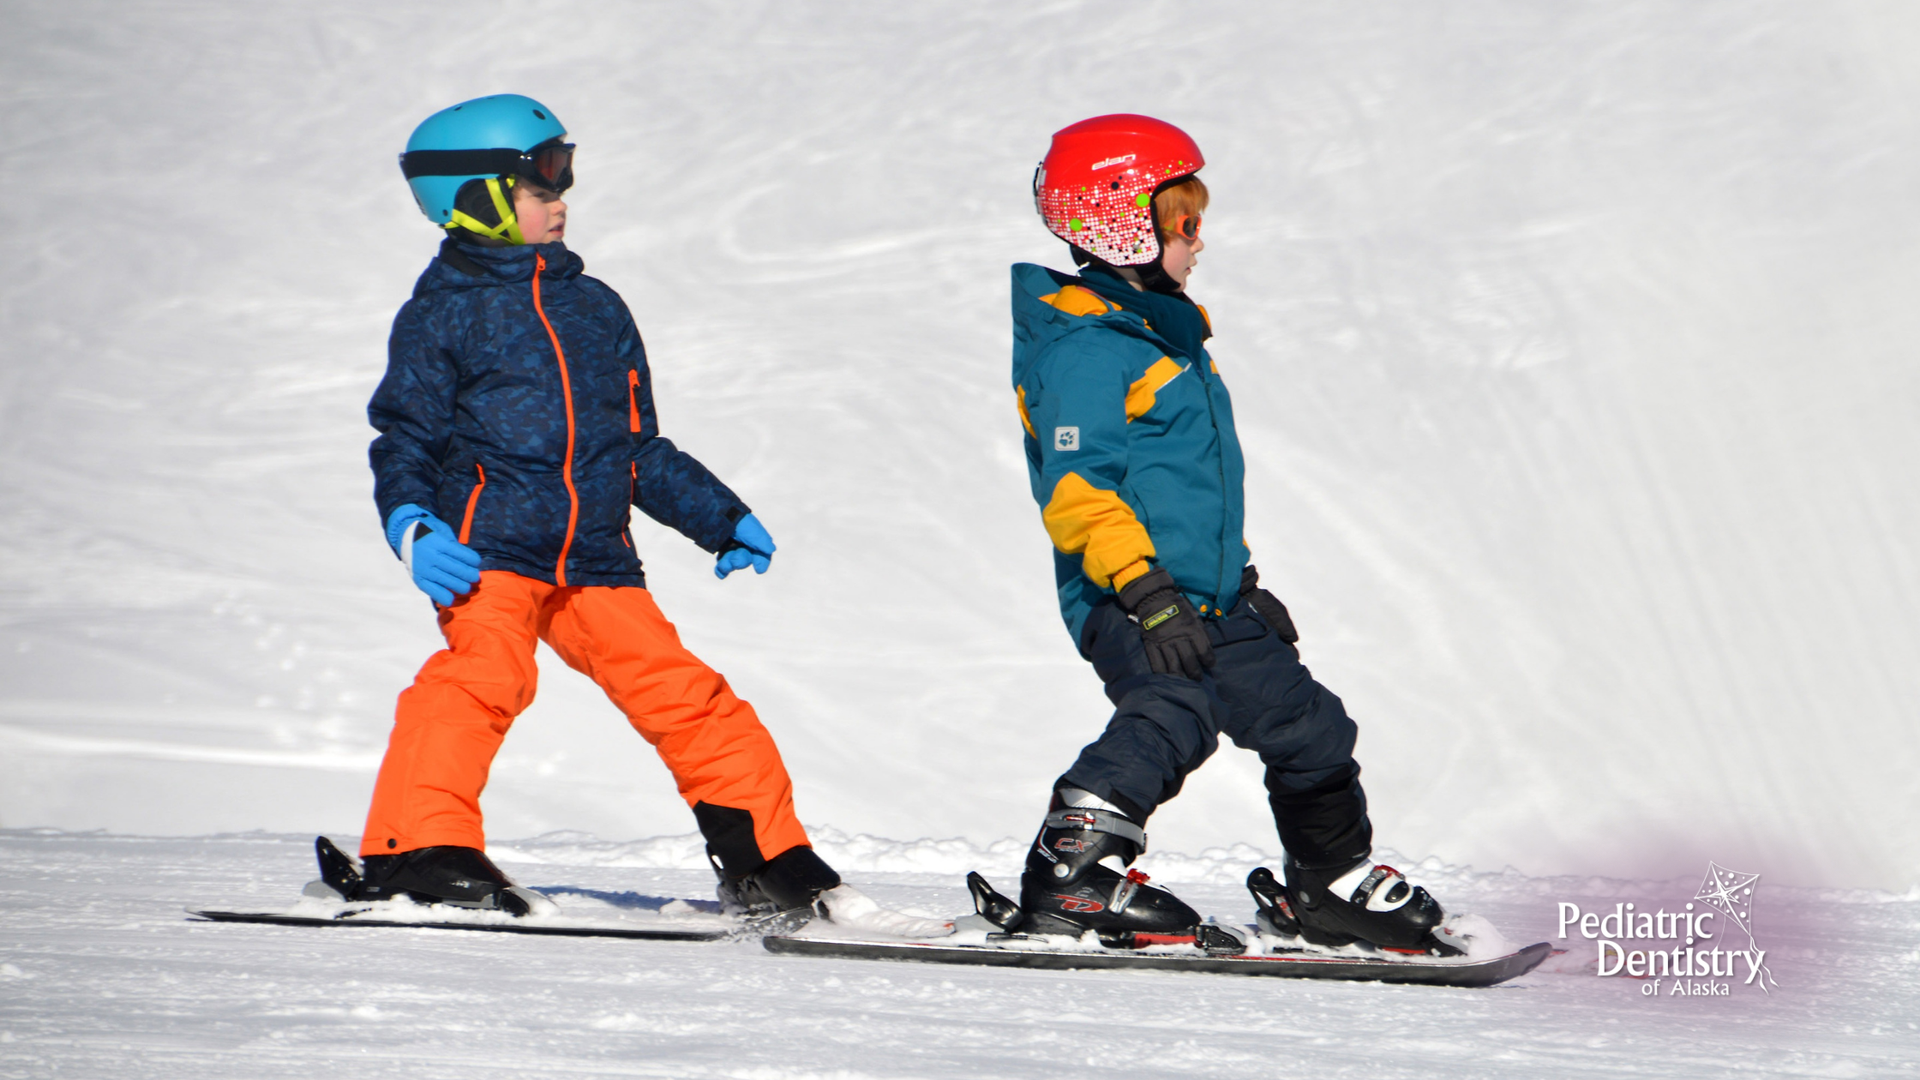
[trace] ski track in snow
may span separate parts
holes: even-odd
[[[492,1075],[789,1078],[1145,1076],[1508,1077],[1913,1077],[1920,1038],[1920,896],[1765,888],[1755,916],[1780,986],[1769,997],[1739,986],[1729,998],[1643,998],[1636,980],[1595,978],[1569,955],[1522,979],[1485,991],[1148,973],[1008,971],[767,956],[756,943],[689,944],[515,937],[406,930],[310,930],[188,922],[182,906],[283,909],[312,871],[310,837],[259,834],[183,839],[10,830],[0,843],[0,1077],[280,1078]],[[686,836],[616,844],[570,833],[495,846],[494,853],[523,883],[710,898],[712,878]],[[1004,886],[1014,883],[1020,844],[978,848],[842,836],[826,831],[821,847],[859,885],[894,907],[951,914],[967,901],[955,867],[980,868]],[[1551,939],[1557,900],[1687,898],[1697,883],[1532,878],[1434,866],[1413,873],[1458,909],[1489,915],[1514,942]],[[1240,880],[1260,854],[1222,851],[1156,869],[1199,907],[1237,921],[1252,917]]]

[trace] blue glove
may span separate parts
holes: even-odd
[[[454,528],[417,504],[405,504],[394,511],[387,523],[387,540],[408,570],[416,586],[440,606],[452,606],[456,594],[466,595],[480,579],[480,555],[458,541]]]
[[[724,580],[731,572],[744,569],[751,564],[758,575],[767,572],[776,546],[770,536],[754,515],[749,514],[736,523],[732,539],[733,545],[719,554],[714,571],[717,577]]]

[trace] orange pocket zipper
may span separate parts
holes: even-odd
[[[459,542],[463,545],[469,543],[470,534],[478,499],[486,484],[486,480],[483,467],[477,461],[475,466],[478,480],[471,492],[465,508],[464,516],[458,537]]]
[[[637,464],[630,463],[629,509],[633,503],[637,478]],[[622,528],[621,539],[625,545],[632,549],[630,537],[630,508],[628,524]]]

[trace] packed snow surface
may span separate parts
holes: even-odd
[[[1663,882],[1484,874],[1431,862],[1408,870],[1455,908],[1484,914],[1516,942],[1551,940],[1569,950],[1530,976],[1478,990],[1140,972],[1047,972],[771,956],[753,942],[690,944],[388,929],[313,929],[190,922],[181,907],[285,908],[312,871],[311,837],[256,834],[177,840],[14,830],[0,836],[0,1077],[234,1078],[548,1076],[789,1078],[1330,1077],[1401,1078],[1848,1077],[1920,1075],[1920,895],[1761,887],[1753,909],[1756,936],[1780,985],[1763,994],[1733,978],[1727,996],[1645,995],[1651,980],[1595,977],[1586,942],[1555,940],[1557,902],[1679,906],[1700,878]],[[712,877],[676,839],[620,844],[566,834],[495,846],[502,864],[528,886],[711,899]],[[859,886],[896,908],[950,916],[967,903],[959,867],[1011,884],[1019,850],[900,844],[830,835],[822,846]],[[1238,882],[1264,858],[1256,851],[1218,851],[1150,864],[1156,878],[1224,921],[1250,921],[1253,904]]]

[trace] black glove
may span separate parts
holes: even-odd
[[[1254,566],[1249,565],[1244,568],[1240,585],[1240,594],[1261,618],[1287,643],[1294,644],[1300,639],[1286,606],[1269,591],[1258,587],[1258,572]]]
[[[1119,590],[1118,601],[1140,625],[1150,667],[1154,673],[1183,675],[1197,681],[1214,662],[1213,652],[1204,628],[1167,570],[1156,567]]]

